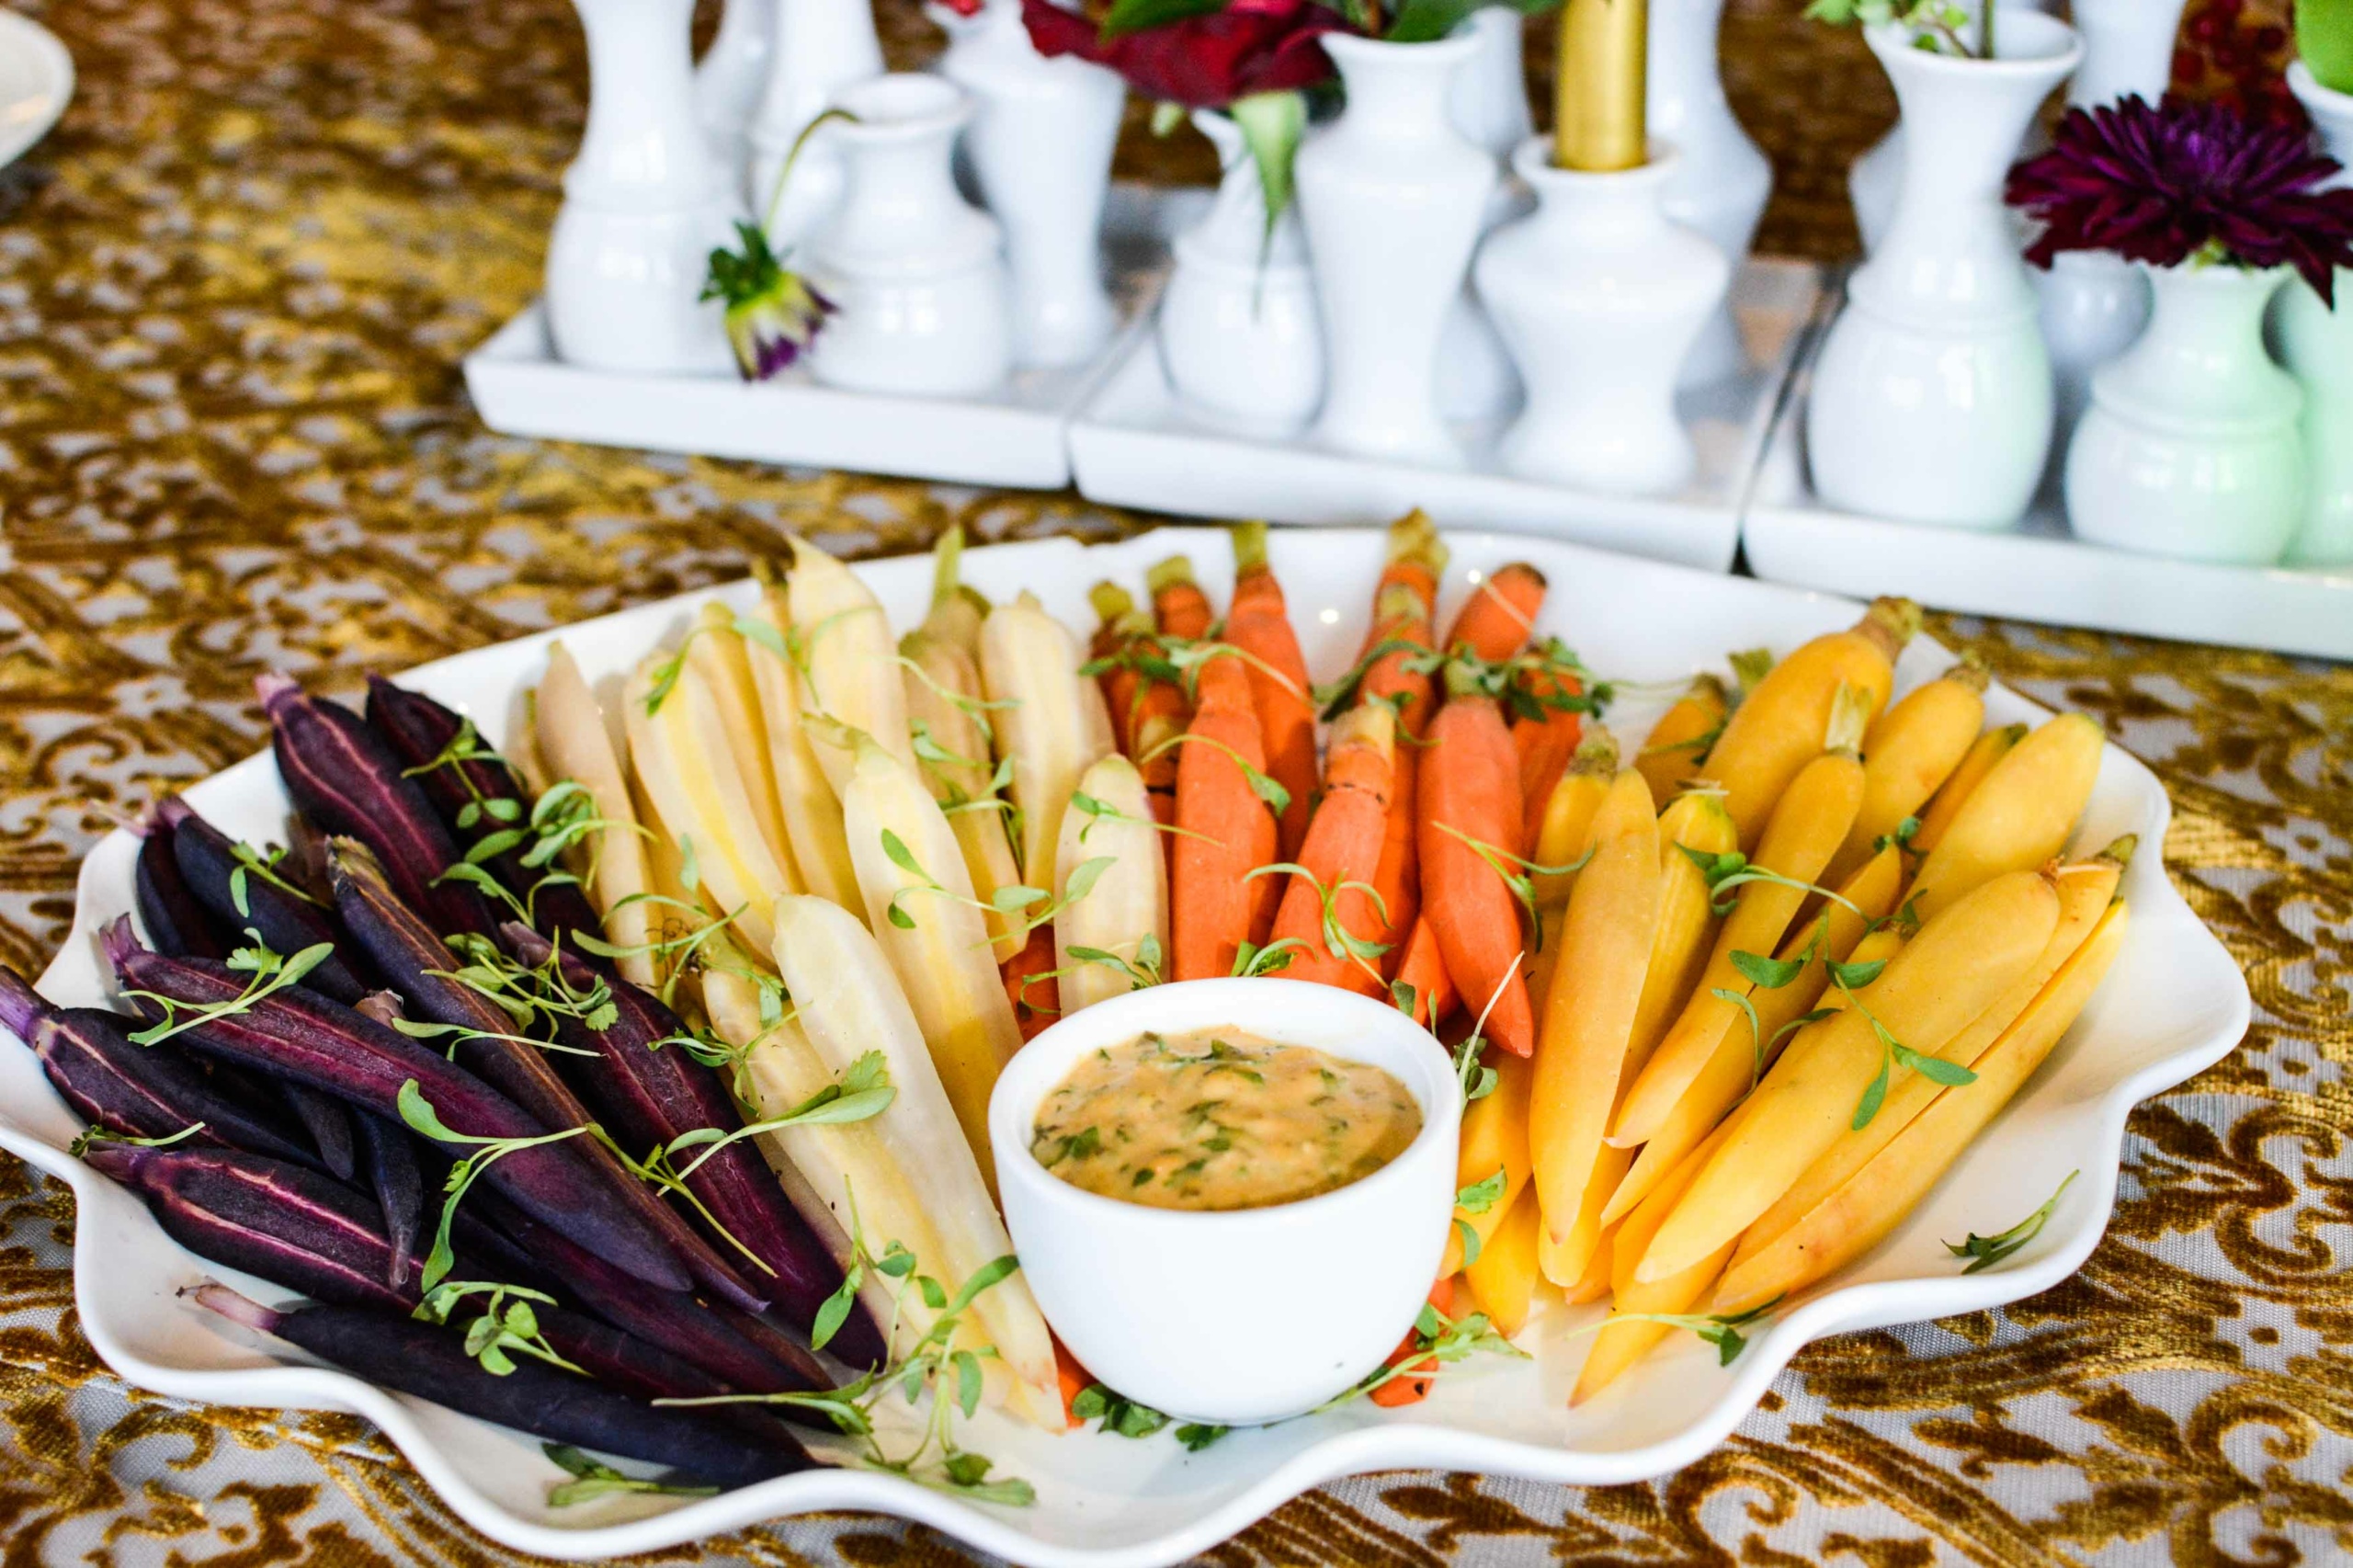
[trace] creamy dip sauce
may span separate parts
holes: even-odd
[[[1335,1058],[1313,1048],[1272,1042],[1235,1028],[1219,1028],[1179,1033],[1151,1033],[1086,1056],[1040,1106],[1031,1153],[1052,1175],[1083,1190],[1145,1206],[1198,1210],[1233,1210],[1291,1202],[1345,1187],[1381,1168],[1410,1146],[1422,1126],[1419,1106],[1401,1081],[1378,1066]]]

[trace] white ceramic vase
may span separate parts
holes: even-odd
[[[1506,433],[1497,453],[1502,468],[1520,477],[1609,494],[1654,494],[1688,484],[1696,469],[1696,450],[1675,409],[1676,372],[1708,317],[1722,305],[1730,280],[1731,264],[1711,241],[1666,217],[1663,204],[1679,172],[1677,153],[1654,142],[1650,163],[1624,172],[1589,173],[1553,168],[1547,141],[1531,137],[1515,153],[1514,168],[1537,192],[1536,213],[1493,233],[1475,263],[1479,290],[1512,345],[1528,388],[1527,408]]]
[[[2283,358],[2304,390],[2306,400],[2302,430],[2309,467],[2305,517],[2287,555],[2290,563],[2340,565],[2353,562],[2353,269],[2338,269],[2334,281],[2335,309],[2331,312],[2300,278],[2288,285],[2276,316]],[[2322,86],[2301,61],[2290,66],[2288,82],[2312,116],[2333,156],[2353,169],[2353,96]]]
[[[1296,204],[1286,210],[1267,233],[1260,176],[1237,125],[1222,112],[1195,111],[1192,121],[1217,147],[1223,172],[1216,199],[1200,222],[1174,239],[1172,270],[1159,306],[1155,328],[1161,358],[1171,386],[1187,407],[1211,419],[1264,434],[1291,433],[1305,426],[1322,401],[1325,375],[1321,328]]]
[[[841,199],[844,178],[840,144],[821,136],[813,139],[792,168],[790,180],[780,191],[778,179],[801,134],[847,85],[881,74],[883,63],[869,0],[778,0],[768,71],[751,125],[746,200],[766,224],[770,243],[781,253],[799,245],[827,222]]]
[[[1323,445],[1351,454],[1439,467],[1461,467],[1464,452],[1443,419],[1435,390],[1440,333],[1460,295],[1498,172],[1495,159],[1461,135],[1448,113],[1452,74],[1478,51],[1476,38],[1466,34],[1433,42],[1397,44],[1332,33],[1324,41],[1344,81],[1347,105],[1336,123],[1310,136],[1298,154],[1296,183],[1327,347],[1327,392],[1314,435]]]
[[[937,68],[972,95],[975,115],[965,138],[965,153],[983,201],[1003,227],[1013,283],[1017,362],[1047,368],[1084,362],[1103,349],[1118,322],[1105,282],[1100,227],[1125,96],[1123,79],[1108,69],[1071,57],[1048,59],[1037,51],[1022,21],[1019,0],[991,0],[969,18],[937,6],[927,13],[948,31],[950,41]]]
[[[698,114],[725,170],[748,190],[750,125],[766,85],[774,40],[778,0],[724,0],[719,25],[696,69],[695,94]]]
[[[1475,40],[1476,51],[1454,76],[1449,109],[1457,130],[1496,160],[1499,171],[1532,129],[1522,63],[1523,17],[1507,6],[1491,6],[1473,12],[1457,31]],[[1523,390],[1510,354],[1468,279],[1442,329],[1438,369],[1438,395],[1442,415],[1450,421],[1493,424],[1509,417],[1522,403]],[[1503,177],[1490,197],[1481,227],[1482,234],[1527,214],[1535,205],[1532,195],[1513,178]]]
[[[1756,227],[1772,189],[1772,167],[1731,112],[1720,73],[1718,41],[1723,0],[1653,0],[1648,29],[1647,119],[1650,135],[1675,147],[1678,163],[1663,198],[1667,217],[1704,236],[1735,264],[1750,253]],[[1749,369],[1748,354],[1727,305],[1711,312],[1681,369],[1680,384],[1695,387],[1721,381]]]
[[[2120,549],[2194,561],[2265,565],[2279,561],[2302,518],[2304,483],[2302,446],[2297,426],[2303,398],[2295,381],[2270,360],[2261,335],[2265,308],[2289,272],[2187,264],[2152,273],[2154,306],[2149,329],[2131,349],[2094,374],[2092,403],[2069,446],[2064,480],[2070,526],[2078,538]]]
[[[1901,25],[1870,29],[1868,40],[1892,78],[1909,126],[1903,196],[1883,244],[1850,280],[1847,305],[1830,331],[1816,368],[1808,407],[1807,439],[1815,490],[1832,506],[1862,515],[1955,527],[1998,529],[2018,522],[2040,478],[2053,430],[2052,367],[2036,322],[2037,299],[2000,195],[2006,175],[2029,119],[2077,62],[2081,49],[2071,28],[2044,16],[2006,13],[1994,61],[1959,58],[1919,51]]]
[[[955,139],[972,116],[971,101],[956,85],[934,74],[897,74],[874,78],[845,88],[835,100],[858,120],[830,124],[817,133],[841,152],[846,183],[838,209],[808,244],[809,280],[838,308],[815,338],[809,363],[816,380],[836,387],[913,395],[971,396],[1003,383],[1012,363],[1009,293],[1000,231],[993,220],[966,202],[955,184],[950,162]]]
[[[733,365],[719,302],[699,301],[710,250],[731,242],[739,204],[695,114],[689,35],[692,0],[574,0],[589,44],[590,108],[581,148],[563,176],[563,200],[551,233],[545,269],[545,310],[555,353],[570,363],[625,372],[727,374]]]
[[[2121,258],[2105,251],[2060,254],[2049,270],[2036,272],[2041,329],[2052,362],[2056,415],[2050,480],[2059,480],[2069,439],[2088,402],[2093,371],[2128,348],[2147,324],[2150,309],[2149,285],[2142,273]],[[2082,39],[2085,57],[2069,84],[2068,104],[2090,109],[2136,95],[2153,105],[2162,99],[2170,79],[2174,46],[2186,0],[2074,0],[2071,17]]]

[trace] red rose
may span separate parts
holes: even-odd
[[[1234,0],[1227,8],[1103,40],[1096,21],[1046,0],[1023,0],[1023,19],[1034,44],[1046,56],[1072,55],[1109,67],[1146,97],[1198,108],[1222,108],[1251,95],[1306,88],[1330,77],[1334,69],[1319,40],[1326,30],[1350,30],[1335,11],[1307,0]]]

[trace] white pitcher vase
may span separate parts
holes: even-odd
[[[1652,136],[1675,147],[1678,165],[1662,197],[1667,217],[1704,236],[1735,266],[1749,254],[1759,220],[1772,191],[1772,167],[1731,112],[1719,68],[1718,40],[1724,0],[1653,0],[1648,29],[1647,122]],[[1748,355],[1728,306],[1721,306],[1709,316],[1681,369],[1680,385],[1696,386],[1715,382],[1749,369]]]
[[[2353,269],[2338,269],[2334,281],[2335,309],[2331,312],[2301,279],[2289,285],[2277,315],[2282,355],[2306,393],[2302,435],[2309,472],[2304,517],[2287,554],[2291,564],[2342,565],[2353,562]],[[2312,116],[2333,157],[2353,169],[2353,96],[2322,86],[2301,61],[2290,66],[2288,83]]]
[[[1465,454],[1442,417],[1435,389],[1440,331],[1461,291],[1498,171],[1495,160],[1457,131],[1448,113],[1451,78],[1479,47],[1467,34],[1426,43],[1398,44],[1332,33],[1324,41],[1345,83],[1347,105],[1334,125],[1311,135],[1298,154],[1296,184],[1326,341],[1328,386],[1315,439],[1338,451],[1432,466],[1461,467]]]
[[[1160,302],[1155,328],[1161,358],[1173,390],[1188,407],[1212,419],[1263,434],[1288,434],[1302,427],[1322,402],[1325,376],[1322,335],[1305,245],[1295,204],[1282,213],[1268,234],[1260,176],[1238,127],[1224,113],[1195,110],[1191,120],[1217,148],[1223,172],[1217,196],[1203,219],[1174,239],[1172,271]]]
[[[2050,362],[2036,323],[2037,300],[2001,198],[2004,178],[2029,118],[2076,63],[2082,51],[2072,28],[2037,14],[2006,14],[1995,60],[1959,58],[1920,51],[1900,24],[1870,29],[1867,39],[1892,78],[1909,125],[1904,192],[1884,243],[1849,281],[1847,305],[1829,333],[1815,372],[1808,407],[1807,441],[1815,490],[1830,506],[1868,516],[1972,528],[2004,528],[2019,521],[2041,474],[2052,435],[2053,391]]]
[[[2040,326],[2052,361],[2056,415],[2050,479],[2058,480],[2069,439],[2088,402],[2091,375],[2135,342],[2150,317],[2150,292],[2144,275],[2121,258],[2105,251],[2060,253],[2048,271],[2036,273]],[[2154,105],[2161,100],[2169,84],[2174,46],[2186,0],[2073,0],[2072,19],[2083,40],[2084,59],[2068,85],[2068,104],[2090,109],[2136,96]]]
[[[779,190],[779,178],[804,131],[847,85],[881,74],[883,62],[869,0],[778,0],[768,69],[751,127],[746,199],[766,224],[769,242],[781,254],[794,249],[827,222],[842,198],[844,176],[840,143],[814,137],[792,166],[790,181]]]
[[[810,358],[813,376],[832,386],[910,395],[972,396],[1003,383],[1012,363],[1008,289],[998,225],[966,202],[954,182],[950,159],[956,137],[972,114],[968,97],[954,85],[934,74],[881,76],[845,88],[836,100],[857,121],[825,125],[817,137],[835,142],[842,154],[846,182],[841,203],[809,245],[808,278],[837,309],[815,338]]]
[[[726,0],[713,39],[696,66],[695,89],[697,110],[724,169],[749,192],[749,128],[766,85],[774,41],[778,0]]]
[[[2151,273],[2155,305],[2148,331],[2131,349],[2094,374],[2092,401],[2068,449],[2064,480],[2070,526],[2080,539],[2124,550],[2196,561],[2267,564],[2278,562],[2303,517],[2303,449],[2297,427],[2303,399],[2294,381],[2271,361],[2262,339],[2263,314],[2288,271],[2186,263]]]
[[[1017,362],[1049,368],[1081,363],[1101,351],[1118,323],[1105,282],[1101,232],[1111,160],[1125,102],[1125,84],[1116,73],[1074,57],[1046,58],[1036,50],[1022,21],[1019,0],[989,0],[970,17],[935,5],[926,13],[949,32],[950,41],[937,68],[973,97],[974,115],[964,150],[983,200],[1003,228],[1013,283]]]
[[[1502,439],[1497,459],[1505,471],[1522,477],[1609,494],[1661,494],[1682,487],[1695,472],[1697,452],[1674,407],[1677,370],[1709,315],[1721,306],[1730,279],[1731,264],[1709,239],[1667,219],[1663,204],[1679,172],[1676,152],[1654,142],[1650,163],[1624,171],[1592,173],[1552,167],[1549,141],[1531,137],[1515,153],[1514,169],[1537,193],[1536,214],[1495,232],[1482,248],[1475,266],[1479,290],[1506,334],[1528,387],[1528,407]]]
[[[1458,131],[1491,154],[1501,170],[1533,129],[1523,68],[1523,16],[1509,6],[1490,6],[1472,12],[1458,30],[1478,45],[1470,60],[1454,74],[1449,110]],[[1486,309],[1468,282],[1450,310],[1441,335],[1437,391],[1442,415],[1450,421],[1494,423],[1506,419],[1519,408],[1524,394],[1515,364]],[[1482,235],[1529,213],[1535,202],[1526,187],[1506,176],[1499,181],[1483,216]]]
[[[544,286],[546,315],[555,353],[568,362],[602,369],[649,373],[729,373],[734,362],[723,331],[723,306],[699,300],[710,250],[733,242],[732,224],[742,210],[695,114],[689,35],[692,0],[574,0],[589,43],[590,109],[581,148],[563,177],[563,199],[550,239]]]

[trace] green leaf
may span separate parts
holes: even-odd
[[[1384,36],[1386,41],[1401,44],[1430,42],[1445,39],[1484,0],[1405,0]]]
[[[1013,1255],[1005,1255],[975,1270],[967,1279],[947,1309],[949,1315],[958,1315],[982,1292],[1008,1277],[1018,1268],[1018,1257]]]
[[[1306,96],[1300,90],[1251,94],[1233,101],[1228,109],[1252,155],[1259,175],[1266,216],[1261,252],[1263,259],[1279,218],[1292,201],[1294,189],[1293,166],[1307,121]]]
[[[894,831],[886,828],[881,831],[881,843],[886,856],[892,863],[915,876],[929,879],[908,847]]]
[[[1875,960],[1859,962],[1833,963],[1827,966],[1833,983],[1844,989],[1859,989],[1874,982],[1887,966],[1888,960]]]
[[[999,887],[992,893],[990,901],[992,906],[1004,913],[1016,913],[1038,902],[1051,897],[1047,890],[1017,884]]]
[[[983,1372],[977,1357],[970,1350],[959,1349],[952,1354],[951,1360],[957,1370],[958,1378],[957,1403],[966,1418],[970,1418],[977,1412],[983,1387]]]
[[[1723,880],[1745,869],[1747,865],[1746,857],[1737,851],[1716,853],[1700,850],[1691,846],[1678,843],[1675,846],[1699,869],[1711,890]]]
[[[1761,1076],[1766,1042],[1763,1036],[1761,1019],[1754,1005],[1745,994],[1721,987],[1710,990],[1712,996],[1735,1006],[1745,1014],[1750,1026],[1756,1058],[1756,1076]]]
[[[854,1262],[840,1286],[822,1305],[814,1315],[810,1333],[811,1349],[821,1349],[837,1334],[846,1322],[856,1301],[860,1272],[859,1267]]]
[[[1232,1429],[1224,1425],[1189,1423],[1177,1426],[1174,1437],[1188,1451],[1200,1451],[1227,1435]]]
[[[1806,956],[1787,960],[1774,960],[1751,952],[1734,949],[1730,955],[1730,961],[1738,971],[1755,984],[1768,990],[1780,989],[1793,983],[1803,971],[1808,961]]]
[[[1457,1194],[1455,1207],[1463,1213],[1480,1216],[1489,1212],[1506,1189],[1506,1173],[1500,1166],[1492,1176],[1482,1181],[1461,1187]]]
[[[1211,15],[1222,9],[1226,0],[1116,0],[1101,23],[1099,37],[1106,43],[1119,37],[1192,17]]]
[[[1965,1086],[1975,1082],[1978,1076],[1972,1070],[1961,1064],[1938,1057],[1925,1055],[1905,1047],[1898,1047],[1894,1052],[1897,1062],[1933,1082],[1945,1086]]]
[[[1974,1274],[2006,1260],[2035,1238],[2044,1227],[2066,1190],[2080,1173],[2072,1169],[2047,1200],[2022,1221],[1992,1236],[1981,1236],[1972,1232],[1962,1244],[1943,1243],[1953,1256],[1971,1260],[1961,1272],[1965,1275]]]
[[[619,1492],[690,1497],[715,1495],[721,1488],[710,1485],[679,1484],[627,1476],[567,1445],[542,1443],[545,1456],[576,1479],[552,1487],[547,1496],[551,1508],[563,1508]]]
[[[1476,1263],[1483,1250],[1483,1244],[1476,1230],[1465,1220],[1458,1216],[1452,1221],[1461,1242],[1462,1255],[1461,1265],[1467,1267]]]
[[[1890,1058],[1884,1054],[1878,1074],[1862,1093],[1850,1125],[1852,1131],[1859,1132],[1866,1129],[1875,1118],[1882,1104],[1890,1085]]]

